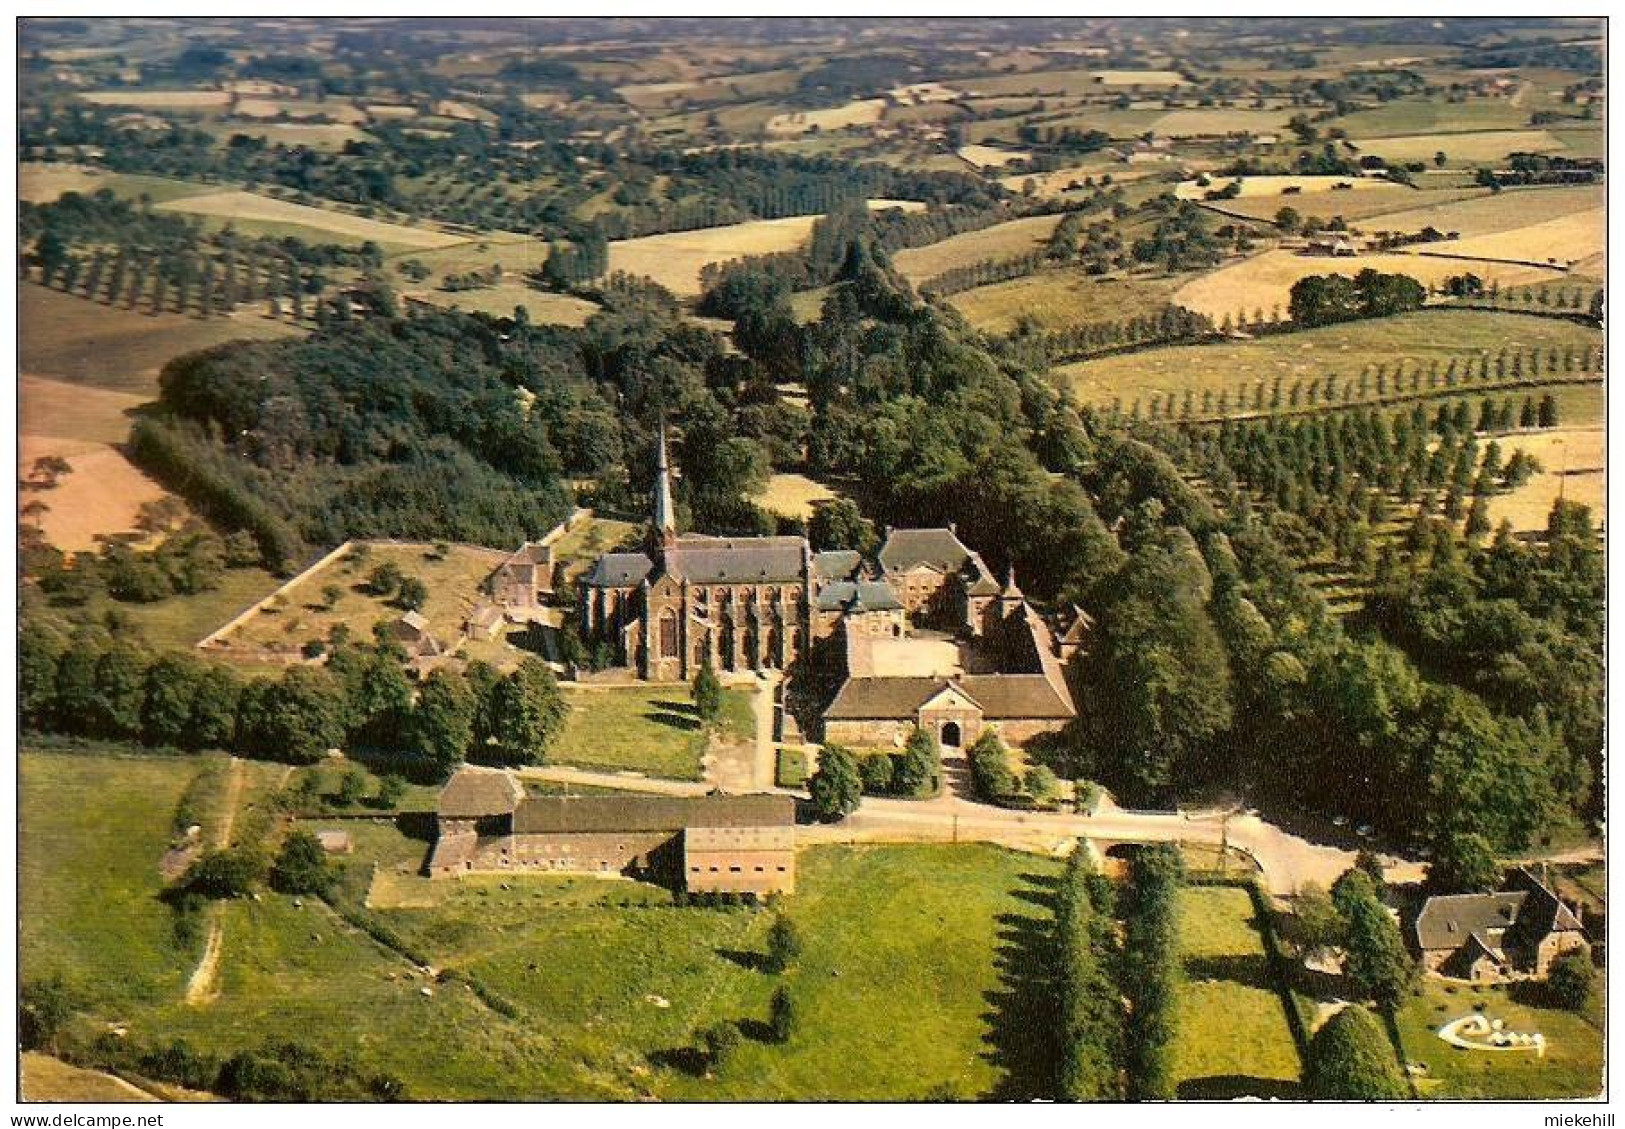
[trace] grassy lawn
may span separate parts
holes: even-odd
[[[171,822],[182,793],[203,766],[198,758],[39,753],[26,751],[19,758],[19,956],[23,981],[60,975],[72,993],[96,1001],[100,1012],[113,1019],[128,1010],[179,998],[197,953],[175,941],[170,911],[157,899],[163,887],[158,865],[170,843]]]
[[[805,751],[797,748],[779,747],[776,752],[776,782],[780,787],[799,788],[804,785],[809,774],[808,758]]]
[[[1396,1017],[1406,1060],[1426,1064],[1428,1073],[1417,1081],[1422,1097],[1488,1099],[1578,1098],[1596,1096],[1603,1084],[1603,1039],[1600,1000],[1590,1016],[1514,1002],[1505,988],[1455,985],[1427,978],[1421,994],[1407,1001]],[[1493,1052],[1456,1049],[1436,1037],[1437,1028],[1480,1007],[1491,1020],[1503,1020],[1508,1031],[1545,1034],[1547,1046],[1543,1059],[1524,1051]]]
[[[61,972],[75,993],[86,1032],[116,1019],[143,1045],[179,1037],[222,1056],[269,1039],[292,1039],[400,1076],[418,1099],[907,1099],[932,1094],[965,1098],[1033,1091],[1009,1045],[1037,1006],[1006,983],[1027,961],[1018,943],[1049,917],[1038,905],[1056,864],[987,846],[823,847],[801,853],[798,893],[786,902],[804,933],[805,955],[787,975],[769,975],[759,965],[771,913],[676,907],[668,892],[651,886],[583,877],[502,875],[401,887],[433,894],[372,911],[437,966],[469,972],[518,1009],[518,1019],[496,1013],[465,984],[433,978],[346,924],[323,904],[268,892],[220,906],[223,938],[216,997],[196,1007],[182,1001],[196,954],[175,948],[156,870],[178,796],[199,767],[194,759],[29,753],[22,756],[22,960],[26,978]],[[377,871],[394,876],[417,867],[425,845],[384,823],[348,823],[357,851],[347,859],[343,897],[357,902]],[[715,1077],[704,1077],[686,1053],[700,1028],[722,1020],[742,1021],[747,1037],[736,1058]],[[770,995],[781,982],[794,991],[802,1022],[788,1046],[760,1041]],[[254,766],[244,798],[267,792],[282,766]]]
[[[588,1076],[627,1094],[674,1100],[907,1099],[934,1093],[972,1099],[1015,1085],[1000,1062],[1004,1003],[995,957],[1003,931],[1033,912],[1031,887],[1055,871],[1054,864],[991,847],[816,848],[800,855],[799,892],[787,903],[804,933],[805,953],[797,966],[780,979],[756,968],[771,914],[676,907],[620,908],[622,899],[646,902],[649,888],[626,883],[542,876],[499,882],[462,883],[431,912],[403,910],[385,914],[391,925],[458,967],[467,968],[530,1015],[549,1017],[545,1028]],[[698,1029],[722,1019],[765,1021],[769,997],[781,980],[796,994],[802,1025],[787,1047],[747,1038],[734,1061],[713,1079],[694,1072],[685,1053]],[[571,1091],[537,1089],[533,1095],[564,1096]]]
[[[1174,1074],[1180,1098],[1297,1097],[1301,1063],[1280,1000],[1269,973],[1261,937],[1255,925],[1253,905],[1246,890],[1229,887],[1192,887],[1182,890],[1180,942],[1185,965],[1174,1054]]]
[[[1203,391],[1229,391],[1233,401],[1239,389],[1281,377],[1288,391],[1293,381],[1333,374],[1354,378],[1368,365],[1384,364],[1391,370],[1403,358],[1410,367],[1467,356],[1494,356],[1501,350],[1589,348],[1601,341],[1599,331],[1564,321],[1488,311],[1449,310],[1367,320],[1244,341],[1196,346],[1175,346],[1077,362],[1053,370],[1083,402],[1106,403],[1120,396],[1126,409],[1136,398],[1148,405],[1150,396],[1195,390],[1199,402]]]
[[[549,763],[607,770],[633,770],[656,776],[693,780],[701,779],[701,762],[707,739],[686,687],[667,686],[657,687],[635,686],[604,689],[570,689],[565,692],[572,708],[563,733],[547,755]],[[725,689],[721,729],[733,736],[748,736],[754,732],[749,696],[745,691]]]
[[[227,569],[219,587],[211,591],[188,596],[175,596],[150,604],[120,602],[100,595],[88,605],[99,614],[102,610],[115,608],[132,622],[148,643],[161,650],[182,650],[191,648],[220,625],[274,591],[281,581],[262,568]]]

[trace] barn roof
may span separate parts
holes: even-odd
[[[516,778],[499,769],[465,766],[455,773],[441,791],[436,809],[441,817],[460,818],[474,818],[512,813],[525,795],[523,788]]]
[[[1076,709],[1065,690],[1042,674],[975,674],[962,676],[957,681],[964,691],[982,705],[985,718],[989,720],[1014,719],[1066,719],[1075,716]]]
[[[947,685],[948,680],[934,677],[858,677],[847,679],[824,714],[826,719],[841,720],[884,720],[913,718],[921,705]]]

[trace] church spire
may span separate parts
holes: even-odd
[[[676,519],[672,495],[665,425],[663,416],[658,429],[658,459],[656,479],[652,496],[651,539],[657,548],[671,548],[676,539]]]

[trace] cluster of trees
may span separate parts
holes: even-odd
[[[1337,274],[1305,277],[1294,283],[1291,289],[1288,310],[1292,321],[1304,329],[1356,319],[1387,316],[1420,308],[1427,297],[1427,288],[1407,275],[1382,273],[1365,267],[1352,278]]]
[[[62,552],[44,543],[32,527],[24,527],[30,534],[23,539],[23,568],[55,606],[84,606],[101,594],[122,602],[151,603],[176,595],[190,595],[219,588],[227,568],[240,568],[258,563],[261,554],[252,538],[241,534],[224,539],[198,521],[190,521],[170,534],[153,550],[137,550],[125,539],[108,539],[98,554],[79,553],[69,562]],[[36,503],[25,505],[25,515]]]
[[[1049,364],[1060,364],[1119,350],[1196,341],[1210,337],[1216,330],[1211,319],[1180,306],[1166,305],[1159,311],[1121,320],[1092,322],[1050,330],[1037,329],[1031,319],[1023,316],[1009,335],[1018,347],[1030,348],[1034,343],[1043,349],[1042,358]]]
[[[1174,201],[1167,197],[1158,197],[1146,202],[1145,208],[1162,211],[1150,233],[1132,242],[1131,251],[1136,263],[1156,265],[1171,273],[1203,269],[1216,265],[1225,253],[1225,247],[1218,239],[1211,213],[1190,201]]]
[[[130,202],[104,188],[91,195],[70,192],[47,204],[22,203],[18,226],[23,247],[32,246],[22,262],[24,278],[35,268],[39,282],[82,297],[145,312],[191,313],[201,317],[222,316],[241,304],[265,301],[275,317],[285,308],[296,321],[316,309],[315,299],[329,284],[328,271],[335,267],[374,271],[383,259],[375,243],[352,248],[334,244],[310,245],[293,236],[248,238],[229,228],[209,234],[196,219],[153,209],[148,198]]]
[[[1121,993],[1116,980],[1116,969],[1126,958],[1119,950],[1114,912],[1116,899],[1113,885],[1095,872],[1082,843],[1069,856],[1056,893],[1054,956],[1054,976],[1059,1013],[1056,1096],[1063,1101],[1108,1101],[1122,1098],[1121,1070],[1125,1051],[1125,1020]]]
[[[396,647],[339,641],[332,645],[325,666],[293,666],[276,679],[261,675],[244,681],[233,669],[183,653],[151,654],[130,643],[84,628],[67,637],[30,617],[19,638],[19,720],[27,729],[193,750],[216,748],[256,757],[299,764],[316,763],[331,748],[347,744],[414,753],[411,768],[427,779],[441,779],[465,758],[506,763],[538,762],[562,727],[568,707],[547,665],[530,658],[505,677],[483,663],[471,663],[466,674],[443,668],[429,675],[414,694]]]
[[[1046,764],[1037,764],[1020,777],[1010,768],[1008,751],[994,729],[984,730],[968,751],[971,785],[975,794],[986,801],[1007,806],[1029,806],[1046,807],[1052,805],[1059,791],[1056,773]]]
[[[1124,1033],[1125,1097],[1131,1100],[1170,1100],[1176,1096],[1172,1072],[1173,1045],[1177,1037],[1177,1016],[1181,961],[1178,949],[1178,896],[1183,880],[1181,857],[1176,846],[1166,844],[1139,848],[1131,860],[1128,879],[1120,898],[1124,923],[1121,987],[1130,1013]]]
[[[276,566],[299,554],[299,543],[328,544],[359,536],[445,538],[501,545],[542,534],[566,513],[571,502],[563,480],[579,449],[570,439],[553,440],[570,421],[557,413],[582,401],[596,417],[608,410],[578,376],[529,410],[514,394],[514,367],[525,354],[538,363],[525,376],[542,386],[549,372],[570,368],[570,345],[531,339],[503,351],[497,327],[486,320],[432,313],[409,320],[379,319],[333,326],[304,340],[224,346],[175,359],[160,374],[162,414],[141,422],[131,444],[142,464],[222,524],[249,529]],[[380,370],[396,374],[387,383],[376,378]]]

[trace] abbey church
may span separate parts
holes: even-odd
[[[723,537],[677,533],[665,432],[662,426],[649,527],[643,549],[603,554],[581,580],[579,613],[584,636],[608,644],[617,662],[648,681],[689,681],[707,660],[721,673],[788,668],[810,648],[829,639],[843,666],[838,690],[824,712],[824,740],[893,744],[915,725],[927,726],[950,748],[972,741],[987,724],[1014,742],[1059,728],[1077,714],[1063,667],[1086,642],[1088,620],[1077,608],[1058,635],[1026,600],[1011,573],[1001,585],[978,554],[962,544],[953,528],[889,529],[873,559],[849,550],[814,552],[803,536]]]

